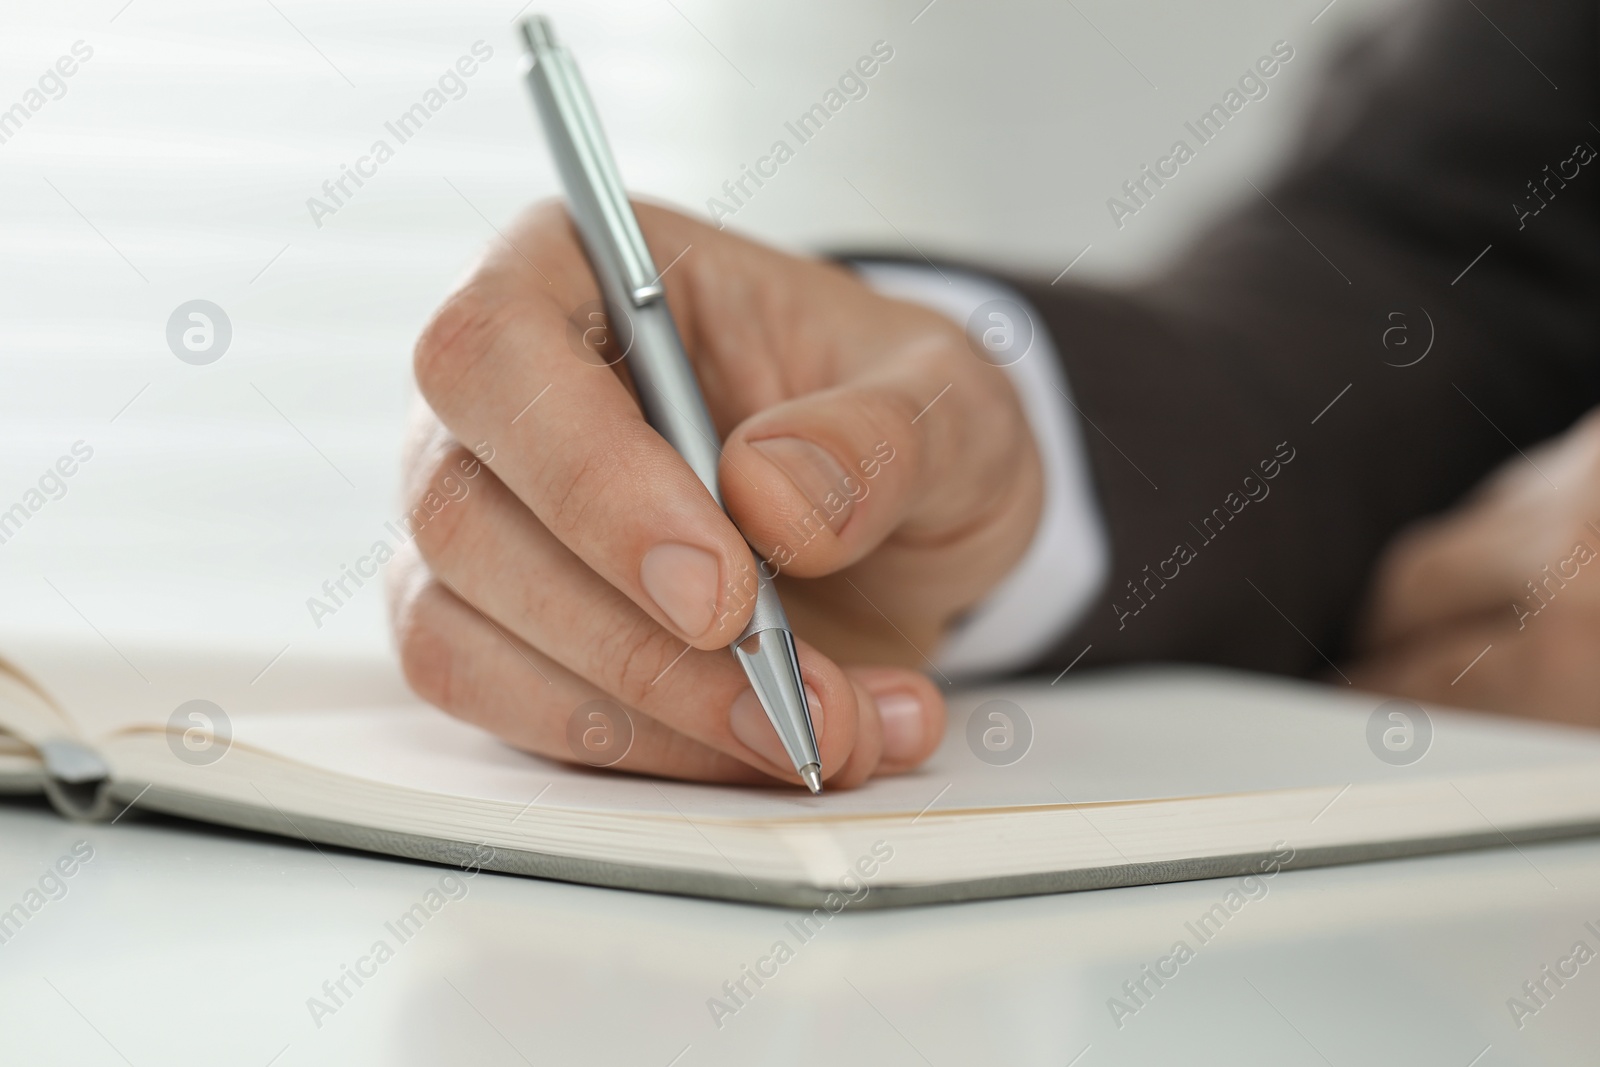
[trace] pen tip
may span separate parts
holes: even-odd
[[[821,793],[822,787],[820,775],[820,767],[816,764],[807,764],[799,769],[799,774],[813,795]]]

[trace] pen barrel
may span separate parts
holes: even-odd
[[[543,60],[529,64],[526,78],[567,197],[569,213],[601,290],[613,336],[638,389],[646,419],[682,456],[721,507],[718,473],[720,442],[693,375],[693,371],[631,209],[620,188],[614,188],[614,167],[576,68],[564,51],[548,46],[548,27],[538,22],[529,43],[542,45]]]
[[[621,293],[607,293],[605,302],[616,341],[625,354],[624,361],[636,385],[646,420],[685,460],[720,507],[722,503],[719,483],[720,439],[693,374],[693,370],[670,311],[663,299],[640,307],[630,307]]]
[[[664,288],[624,191],[591,101],[572,58],[558,45],[547,20],[538,17],[523,24],[531,56],[526,78],[567,196],[569,212],[604,299],[612,334],[637,388],[645,419],[689,465],[719,508],[724,508],[719,486],[721,443],[665,298]],[[773,580],[775,573],[753,548],[755,584],[735,586],[734,596],[754,599],[750,622],[734,644],[735,653],[801,777],[814,793],[820,790],[820,762],[793,637]]]
[[[703,400],[671,313],[662,298],[641,307],[629,307],[615,282],[603,283],[614,335],[636,384],[645,418],[689,464],[720,508],[723,504],[719,487],[720,439]],[[796,768],[820,762],[790,626],[772,578],[776,572],[752,549],[755,565],[754,601],[750,621],[733,646],[736,655]]]
[[[608,293],[606,302],[615,335],[636,385],[646,420],[669,442],[697,475],[719,507],[724,507],[719,488],[720,439],[706,407],[669,309],[663,300],[641,307],[617,307],[617,299]],[[771,578],[777,572],[752,549],[756,564],[754,604],[751,618],[739,641],[765,630],[790,629],[787,618]]]
[[[703,484],[719,508],[725,508],[720,491],[721,440],[704,401],[690,361],[664,296],[635,306],[622,271],[610,259],[604,221],[582,197],[571,195],[582,183],[569,184],[569,208],[602,292],[614,341],[635,384],[646,421],[676,450]],[[773,573],[752,548],[756,563],[756,587],[752,617],[739,641],[763,630],[790,628],[772,579]]]

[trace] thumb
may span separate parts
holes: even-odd
[[[940,388],[890,379],[840,386],[784,402],[750,417],[733,431],[725,445],[720,484],[731,516],[771,568],[799,577],[814,577],[832,573],[863,559],[906,523],[937,521],[920,499],[931,454],[925,424],[934,425],[931,413],[918,417]]]

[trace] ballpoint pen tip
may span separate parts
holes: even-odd
[[[820,794],[822,787],[820,775],[820,767],[816,764],[808,764],[798,770],[800,775],[812,794]]]

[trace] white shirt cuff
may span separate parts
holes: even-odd
[[[1027,417],[1042,459],[1044,480],[1043,512],[1032,542],[1017,565],[953,631],[936,658],[944,675],[971,677],[1013,671],[1031,665],[1048,652],[1081,617],[1109,572],[1109,553],[1103,520],[1094,493],[1075,409],[1057,352],[1045,327],[1019,293],[988,278],[950,270],[876,262],[854,264],[861,276],[879,292],[939,311],[965,327],[976,351],[988,352],[988,361],[1005,367]]]

